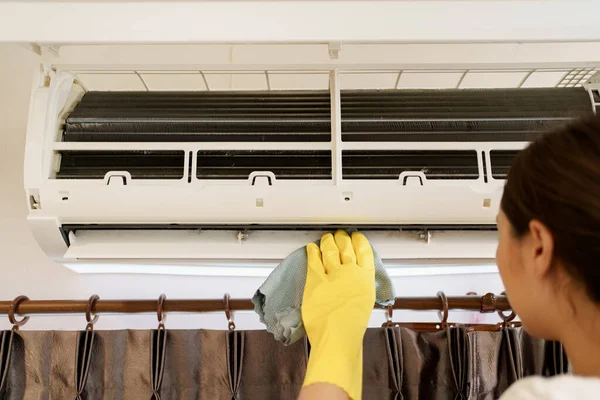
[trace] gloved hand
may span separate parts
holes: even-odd
[[[375,301],[375,283],[374,258],[371,246],[365,236],[358,232],[352,233],[352,238],[345,232],[340,230],[335,233],[335,237],[329,233],[322,236],[320,247],[312,243],[307,246],[308,263],[307,276],[301,311],[303,321],[311,346],[311,350],[305,378],[304,387],[316,383],[328,383],[340,387],[354,400],[362,399],[363,339]]]

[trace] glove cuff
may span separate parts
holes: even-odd
[[[337,351],[336,346],[324,347],[328,350],[321,352],[320,349],[311,348],[311,352],[303,385],[303,387],[318,383],[328,383],[339,387],[345,391],[352,400],[360,400],[362,396],[363,349],[361,344],[360,348],[352,352],[348,352],[347,348],[343,351]]]

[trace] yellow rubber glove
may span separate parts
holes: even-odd
[[[304,387],[316,383],[328,383],[340,387],[354,400],[362,399],[363,339],[375,301],[375,283],[374,258],[371,246],[365,236],[357,232],[352,234],[352,238],[345,232],[340,230],[335,233],[335,237],[330,233],[323,235],[319,248],[314,243],[307,246],[308,263],[307,278],[303,296],[302,310],[302,318],[311,346],[311,350],[305,378]]]

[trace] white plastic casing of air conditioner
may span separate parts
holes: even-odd
[[[319,237],[320,231],[302,230],[302,226],[387,226],[391,228],[367,233],[385,260],[492,260],[495,251],[496,231],[427,230],[427,226],[457,227],[494,224],[505,181],[494,179],[490,168],[484,171],[484,158],[489,167],[491,150],[518,150],[526,147],[527,142],[376,142],[342,142],[341,137],[339,76],[336,69],[330,73],[332,140],[327,143],[233,143],[229,142],[111,143],[60,142],[60,133],[64,119],[84,93],[74,74],[62,71],[52,77],[50,85],[37,87],[32,95],[25,154],[25,186],[29,211],[28,222],[39,244],[49,257],[81,272],[139,272],[142,265],[165,265],[178,266],[228,264],[233,274],[238,274],[253,262],[274,263],[296,248]],[[74,179],[54,179],[59,150],[154,150],[158,149],[197,153],[199,149],[218,150],[327,150],[332,152],[332,180],[278,180],[268,171],[257,171],[244,181],[220,180],[202,180],[188,174],[196,167],[194,159],[185,161],[183,178],[179,180],[132,180],[126,171],[113,171],[102,180]],[[470,180],[428,180],[422,172],[404,174],[396,180],[345,180],[342,176],[342,150],[420,150],[473,150],[478,154],[479,178]],[[125,230],[121,229],[87,230],[85,225],[186,225],[287,226],[297,229],[280,231],[265,229],[257,231],[220,230]],[[419,231],[399,231],[398,226],[422,226]],[[122,179],[109,181],[111,174],[127,177],[127,185],[120,184]],[[63,225],[77,224],[81,229],[65,233]]]
[[[557,81],[543,85],[572,87],[596,74],[595,91],[600,90],[599,65],[598,2],[586,2],[585,12],[573,12],[573,1],[557,0],[550,3],[535,1],[504,2],[498,1],[413,1],[167,2],[69,2],[0,2],[0,42],[18,43],[39,54],[43,72],[35,86],[31,101],[25,152],[24,177],[29,224],[40,246],[51,258],[81,272],[153,272],[185,273],[189,266],[221,264],[218,274],[247,275],[253,265],[271,266],[294,249],[320,236],[318,231],[301,229],[309,225],[384,225],[390,229],[366,232],[385,260],[444,261],[445,265],[490,262],[494,255],[496,240],[494,231],[431,230],[427,226],[493,225],[505,182],[494,179],[490,166],[490,149],[520,150],[528,143],[516,142],[431,143],[345,142],[341,140],[340,101],[340,74],[375,71],[392,78],[386,89],[405,87],[476,87],[482,74],[487,76],[485,87],[535,86],[543,76],[556,76]],[[267,77],[261,90],[277,85],[268,79],[272,70],[277,78],[303,70],[328,76],[331,93],[332,139],[330,143],[111,143],[62,142],[60,134],[64,120],[88,86],[83,74],[94,79],[98,70],[117,81],[139,77],[135,89],[148,89],[142,74],[174,71],[199,74],[192,81],[206,84],[209,70],[218,81],[220,73],[250,72]],[[200,180],[186,172],[180,181],[128,179],[128,185],[107,185],[109,179],[55,179],[59,151],[172,149],[193,152],[199,149],[257,149],[320,149],[332,152],[332,180],[294,181],[261,178],[238,181]],[[429,180],[417,173],[403,185],[404,179],[363,181],[342,179],[342,150],[386,149],[464,149],[477,151],[479,174],[474,180]],[[236,224],[286,225],[297,230],[257,231],[84,229],[96,225]],[[422,225],[422,231],[400,232],[397,226]],[[65,225],[76,224],[81,228],[66,234]],[[511,70],[509,82],[501,78],[499,72]],[[405,86],[401,85],[408,76],[419,78]],[[430,72],[448,73],[442,80]],[[313,74],[305,82],[322,81]],[[488,85],[491,76],[498,86]],[[190,81],[188,74],[178,83]],[[253,175],[269,175],[267,170]]]

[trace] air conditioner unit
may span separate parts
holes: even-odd
[[[573,51],[568,61],[549,63],[547,44],[453,44],[443,45],[369,44],[334,42],[327,44],[290,39],[289,43],[264,45],[218,44],[198,48],[166,44],[158,46],[67,46],[59,58],[50,57],[58,47],[40,46],[45,58],[39,83],[32,94],[25,154],[25,184],[31,229],[47,256],[80,272],[180,272],[191,266],[217,266],[226,274],[249,274],[253,265],[268,269],[295,249],[319,237],[320,232],[343,228],[364,230],[388,264],[446,263],[476,266],[493,259],[496,245],[495,221],[506,175],[514,156],[543,130],[562,124],[576,116],[593,112],[600,102],[599,84],[591,79],[600,69],[600,62],[579,60],[587,50]],[[447,61],[463,53],[467,61]],[[213,57],[230,61],[198,62]],[[598,46],[594,43],[578,43],[581,48]],[[398,54],[418,61],[393,59]],[[557,52],[570,43],[554,44]]]

